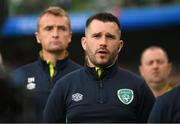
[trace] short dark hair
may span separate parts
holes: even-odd
[[[154,45],[152,46],[150,46],[143,50],[140,56],[140,64],[142,64],[142,60],[145,52],[148,50],[152,50],[157,49],[162,50],[166,57],[168,62],[170,62],[170,59],[167,52],[163,47]]]
[[[100,12],[102,13],[98,13],[92,16],[90,16],[86,22],[86,29],[88,27],[93,20],[97,20],[105,22],[115,22],[118,26],[120,30],[121,28],[121,26],[119,21],[117,17],[110,13],[104,12]]]

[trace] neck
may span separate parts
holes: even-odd
[[[112,66],[116,63],[117,57],[114,59],[115,60],[111,62],[111,64],[97,65],[93,64],[90,59],[86,56],[85,59],[85,63],[86,61],[87,66],[92,67],[97,67],[104,68],[108,68]]]
[[[169,90],[169,84],[167,83],[164,84],[162,85],[163,84],[159,85],[155,84],[157,85],[152,85],[148,87],[150,87],[152,92],[153,92],[154,96],[157,97],[162,95]]]
[[[58,60],[62,60],[66,58],[68,56],[68,52],[66,50],[64,51],[54,53],[46,52],[47,51],[42,51],[43,59],[45,60],[49,60],[50,61],[55,65],[56,65],[56,61]]]

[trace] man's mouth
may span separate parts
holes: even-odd
[[[107,54],[108,52],[104,50],[100,50],[99,52],[98,50],[98,53],[103,54]]]

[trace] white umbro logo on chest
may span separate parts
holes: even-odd
[[[79,93],[76,93],[72,95],[72,100],[76,102],[83,100],[83,95]]]

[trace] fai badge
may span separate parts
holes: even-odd
[[[129,89],[120,89],[117,91],[117,95],[120,101],[125,104],[127,105],[131,103],[134,98],[134,95],[133,90]]]

